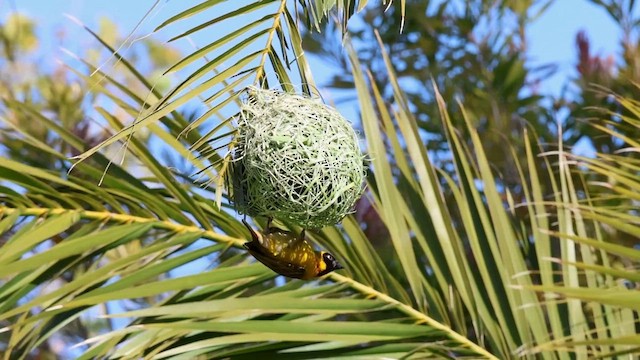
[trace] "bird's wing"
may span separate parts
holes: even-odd
[[[257,242],[252,241],[244,244],[245,247],[249,252],[253,256],[259,261],[277,273],[292,278],[302,278],[305,274],[305,268],[301,266],[290,263],[277,258]]]

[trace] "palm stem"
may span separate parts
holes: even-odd
[[[328,277],[334,281],[345,284],[354,290],[364,295],[378,299],[392,305],[405,314],[433,328],[443,332],[451,339],[467,347],[476,353],[483,356],[487,359],[498,360],[498,358],[480,346],[471,341],[466,337],[458,333],[445,324],[441,323],[434,319],[408,305],[403,303],[388,295],[380,292],[371,287],[356,281],[348,277],[335,273],[331,273]]]
[[[199,233],[204,238],[238,247],[241,247],[246,240],[242,238],[233,237],[195,226],[180,224],[155,218],[141,217],[104,211],[94,211],[58,208],[15,208],[0,206],[0,215],[10,215],[17,212],[22,216],[43,216],[60,215],[75,212],[80,218],[95,220],[111,221],[121,223],[154,223],[155,227],[180,233]],[[336,282],[348,285],[352,289],[365,296],[377,298],[393,306],[400,311],[416,320],[444,333],[451,339],[467,347],[476,353],[488,359],[498,360],[498,358],[480,346],[471,341],[466,337],[458,333],[445,324],[441,323],[408,305],[403,303],[392,297],[376,290],[351,278],[336,273],[332,273],[327,277]]]

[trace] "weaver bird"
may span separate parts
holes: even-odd
[[[271,219],[267,222],[267,227],[260,233],[254,231],[252,227],[243,219],[243,223],[249,230],[252,236],[252,241],[245,243],[244,246],[252,256],[278,274],[288,277],[307,280],[327,274],[335,270],[343,268],[332,255],[324,251],[315,251],[312,245],[306,240],[304,228],[298,237],[292,232],[275,227],[270,227]]]

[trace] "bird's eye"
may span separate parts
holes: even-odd
[[[335,260],[331,254],[327,253],[324,254],[324,259],[326,262],[330,262],[335,261]]]

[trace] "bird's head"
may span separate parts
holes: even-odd
[[[342,269],[343,268],[334,257],[330,253],[322,251],[320,254],[318,262],[318,269],[319,271],[317,275],[319,277],[327,274],[335,270]]]

